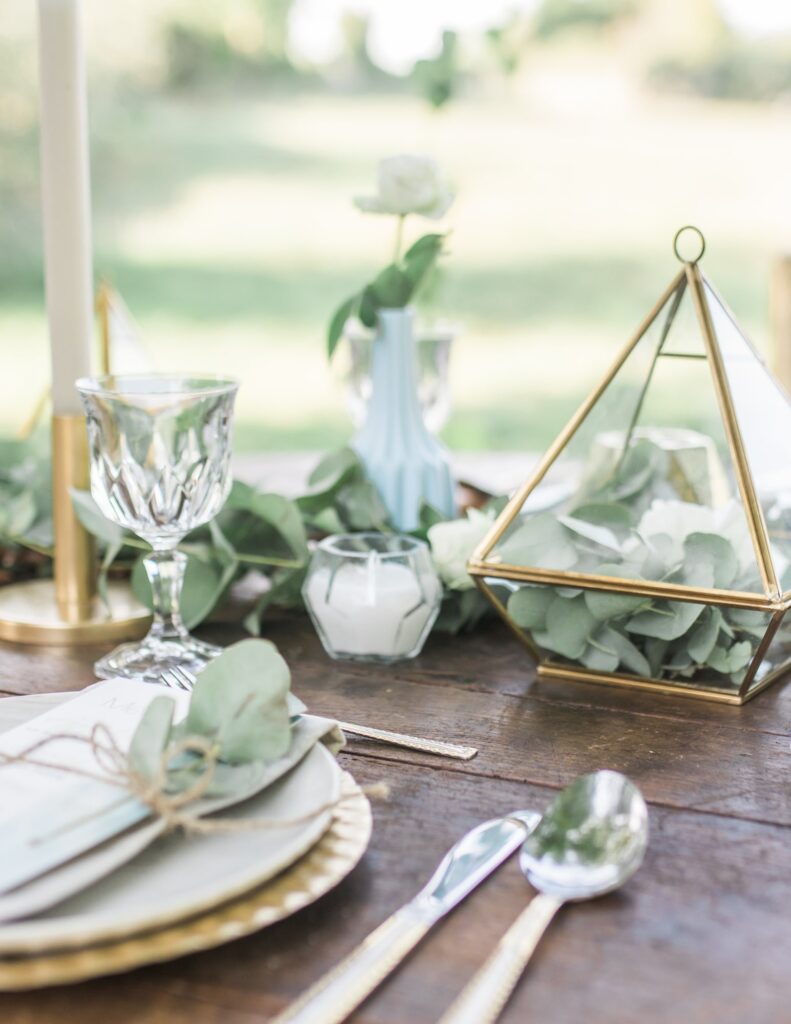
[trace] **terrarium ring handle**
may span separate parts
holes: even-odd
[[[695,264],[701,259],[704,254],[706,245],[704,236],[700,229],[693,225],[684,225],[675,234],[673,242],[673,250],[678,260],[684,263],[691,264]],[[692,232],[698,237],[700,248],[698,254],[693,258],[686,258],[679,250],[679,242],[682,236],[686,232]]]

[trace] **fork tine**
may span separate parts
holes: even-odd
[[[173,666],[172,670],[175,675],[181,682],[184,688],[188,690],[191,690],[196,681],[197,676],[185,668],[181,665],[178,664]]]
[[[166,668],[161,671],[161,678],[164,684],[169,687],[186,690],[189,688],[184,683],[176,672],[171,669]]]

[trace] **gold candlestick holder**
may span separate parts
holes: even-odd
[[[52,498],[55,545],[54,578],[19,582],[0,587],[0,640],[41,645],[111,644],[143,636],[150,625],[150,612],[134,599],[127,583],[109,582],[106,604],[97,597],[97,564],[94,540],[75,515],[71,495],[71,488],[87,488],[89,484],[88,444],[85,417],[74,415],[52,417]]]

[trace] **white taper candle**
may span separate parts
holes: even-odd
[[[85,74],[80,21],[80,0],[38,0],[39,24],[40,133],[42,198],[44,229],[46,293],[52,363],[52,394],[54,415],[74,415],[82,412],[74,381],[91,373],[91,342],[93,327],[93,301],[89,166]]]

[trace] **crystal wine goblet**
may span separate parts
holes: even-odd
[[[176,548],[185,534],[216,517],[230,492],[233,406],[238,386],[234,380],[148,375],[144,376],[110,376],[76,381],[86,411],[90,452],[92,495],[104,516],[133,532],[152,545],[143,562],[153,594],[153,620],[149,633],[141,642],[122,644],[95,664],[99,678],[121,676],[162,683],[162,672],[178,664],[195,674],[221,649],[191,637],[180,615],[180,596],[188,557]]]

